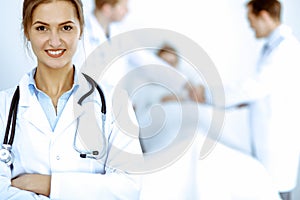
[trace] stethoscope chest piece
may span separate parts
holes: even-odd
[[[12,152],[11,151],[11,146],[6,144],[3,144],[1,149],[0,150],[0,161],[5,163],[8,166],[10,166],[13,162],[14,157]]]

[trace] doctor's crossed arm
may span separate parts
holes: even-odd
[[[137,125],[127,131],[122,129],[122,124],[127,123],[129,118],[134,122],[135,120],[132,107],[127,103],[119,103],[113,109],[113,92],[104,85],[99,85],[86,74],[79,73],[77,67],[73,65],[72,60],[83,32],[84,22],[82,2],[78,0],[55,1],[43,0],[24,0],[23,7],[23,19],[22,23],[25,36],[37,59],[37,65],[34,69],[23,76],[17,87],[0,92],[0,186],[0,199],[138,199],[140,191],[140,176],[132,173],[142,160],[142,153],[138,137],[138,129]],[[92,122],[90,116],[95,116]]]
[[[47,175],[37,174],[25,174],[11,180],[11,185],[14,187],[19,188],[19,189],[33,192],[37,194],[40,194],[45,196],[49,196],[50,194],[51,176]]]

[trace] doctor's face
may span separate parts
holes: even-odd
[[[252,7],[250,6],[248,6],[248,11],[247,15],[249,23],[250,23],[250,27],[254,30],[256,38],[262,38],[268,36],[269,32],[266,25],[264,18],[259,14],[260,15],[255,15],[252,11]]]
[[[72,58],[75,53],[77,48],[77,44],[80,36],[80,26],[75,7],[72,3],[65,1],[56,1],[49,3],[41,4],[33,11],[32,18],[32,23],[28,29],[27,37],[31,44],[33,51],[37,57],[39,67],[60,68],[67,66],[72,68]]]
[[[111,15],[112,21],[117,22],[123,20],[128,12],[128,0],[119,0],[117,4],[115,4],[112,8],[112,17]]]

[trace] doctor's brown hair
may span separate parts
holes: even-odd
[[[25,36],[27,37],[28,33],[28,29],[32,23],[32,15],[34,11],[40,4],[44,4],[58,1],[62,1],[71,2],[75,8],[76,10],[77,16],[79,20],[80,26],[80,36],[82,35],[83,31],[84,23],[83,6],[81,0],[24,0],[23,4],[22,19],[22,24]]]
[[[277,0],[252,0],[247,3],[248,8],[250,6],[252,9],[252,13],[258,16],[261,11],[263,10],[267,11],[274,20],[276,20],[280,21],[281,17],[281,3]]]

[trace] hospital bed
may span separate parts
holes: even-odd
[[[223,138],[221,134],[219,138],[210,138],[207,132],[210,128],[204,124],[210,122],[212,115],[210,108],[192,103],[184,103],[179,106],[178,103],[167,103],[149,112],[145,112],[152,121],[151,125],[142,129],[142,135],[152,136],[141,138],[141,142],[145,153],[145,160],[150,162],[155,162],[152,169],[148,169],[143,178],[143,184],[141,195],[141,200],[164,199],[177,200],[188,199],[213,200],[243,200],[280,199],[277,192],[274,187],[268,174],[264,168],[260,163],[244,152],[229,147],[218,141]],[[210,150],[203,156],[198,153],[202,151],[203,144],[209,142],[212,144]],[[196,121],[192,114],[196,109],[199,116]],[[165,163],[163,161],[170,158],[174,152],[177,156]],[[182,110],[189,110],[183,114]],[[189,118],[189,120],[182,120],[182,118]],[[176,130],[180,126],[180,131]]]

